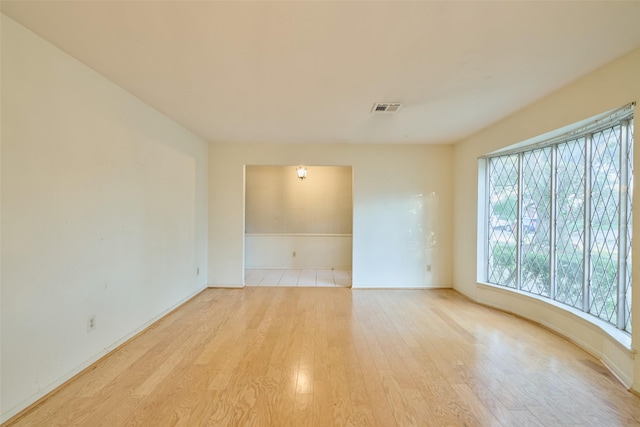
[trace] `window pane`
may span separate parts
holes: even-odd
[[[611,323],[616,324],[617,297],[618,255],[618,228],[620,153],[620,126],[615,127],[593,134],[591,170],[592,187],[591,198],[591,240],[589,253],[591,261],[590,302],[589,312]]]
[[[584,238],[584,163],[585,159],[584,144],[584,138],[557,145],[556,216],[556,300],[583,310],[583,276]]]
[[[521,290],[544,296],[550,296],[550,205],[551,190],[550,186],[551,162],[551,148],[546,148],[527,152],[522,154],[522,197],[520,241],[522,254],[521,259],[522,265]]]
[[[488,227],[489,233],[488,282],[516,288],[516,237],[517,217],[518,155],[493,158],[489,160],[489,222]]]
[[[550,298],[596,316],[627,332],[631,333],[632,297],[632,261],[633,119],[628,116],[609,128],[576,134],[542,148],[533,148],[514,154],[488,158],[487,245],[486,262],[487,282]]]

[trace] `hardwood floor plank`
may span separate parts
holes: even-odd
[[[331,426],[333,422],[331,391],[330,385],[328,380],[314,380],[314,389],[312,407],[312,411],[313,425],[318,427],[325,426]]]
[[[192,407],[195,396],[190,391],[199,388],[199,383],[203,381],[203,375],[206,369],[201,365],[190,365],[187,369],[172,371],[170,376],[164,378],[161,382],[157,383],[153,390],[149,393],[138,403],[131,416],[124,424],[141,425],[160,425],[169,421],[170,424],[177,423],[177,407],[187,408]]]
[[[353,418],[355,426],[372,426],[376,425],[374,414],[367,390],[366,384],[363,373],[359,365],[351,365],[346,367],[347,382],[349,387],[351,403],[353,408]]]
[[[469,388],[467,384],[453,384],[452,387],[458,396],[458,401],[467,408],[468,418],[479,425],[488,426],[496,426],[500,425],[499,421],[493,414],[480,400],[473,391]]]
[[[408,425],[447,426],[550,426],[577,425],[640,426],[640,398],[628,392],[601,363],[560,336],[522,319],[472,303],[452,290],[423,291],[355,290],[342,288],[256,287],[241,289],[208,289],[90,368],[34,407],[9,422],[5,426],[209,426],[403,426]],[[257,271],[254,280],[264,280],[268,273]],[[310,281],[309,273],[301,279]],[[328,271],[321,278],[328,280]]]
[[[313,395],[308,393],[297,393],[296,395],[294,408],[292,421],[293,425],[301,427],[310,426],[314,426],[312,414],[313,408],[312,401],[313,403]]]
[[[345,365],[338,363],[332,366],[330,375],[331,383],[331,400],[333,408],[333,414],[332,425],[337,426],[345,426],[354,425],[354,416],[349,387],[345,370]]]
[[[383,387],[397,424],[404,426],[416,426],[420,425],[420,421],[412,407],[408,403],[398,382],[394,377],[393,371],[387,370],[380,370],[379,374],[382,380]]]

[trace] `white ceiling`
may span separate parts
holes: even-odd
[[[306,143],[451,143],[497,121],[537,99],[640,46],[640,2],[456,2],[331,2],[93,1],[2,1],[3,12],[210,142],[238,143],[263,142]],[[374,102],[403,102],[403,107],[396,114],[370,114]]]

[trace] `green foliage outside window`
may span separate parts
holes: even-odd
[[[631,197],[627,190],[633,186],[633,121],[628,110],[608,127],[599,124],[590,131],[572,134],[567,139],[513,153],[490,157],[487,163],[488,182],[487,221],[488,252],[486,260],[488,282],[550,298],[594,315],[630,333],[631,329]]]

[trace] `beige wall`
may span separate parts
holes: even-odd
[[[10,19],[2,15],[2,117],[2,204],[1,321],[0,421],[5,420],[57,386],[206,286],[207,228],[207,144],[155,110]],[[95,329],[87,331],[88,317],[95,316]]]
[[[244,165],[308,165],[310,175],[314,166],[353,166],[353,287],[408,287],[415,288],[451,285],[451,229],[452,183],[450,179],[452,147],[419,145],[281,144],[211,144],[209,161],[209,282],[211,286],[243,287],[244,235]]]
[[[477,280],[477,267],[478,157],[484,154],[582,120],[640,99],[640,49],[541,99],[517,113],[455,145],[454,154],[454,250],[455,254],[454,275],[454,288],[476,300],[523,315],[562,333],[602,359],[627,384],[640,391],[640,358],[634,361],[632,352],[622,346],[601,328],[595,327],[580,317],[529,297],[516,295],[500,289],[479,284]],[[640,315],[633,318],[633,343],[636,347],[640,340]],[[640,252],[635,251],[633,258],[633,275],[640,278]],[[640,292],[633,292],[633,307],[640,307]],[[634,159],[635,171],[640,170],[639,150],[636,150]],[[640,227],[634,227],[633,241],[640,241]],[[640,209],[635,209],[633,222],[639,224]],[[634,200],[638,198],[638,185],[634,190]]]
[[[246,169],[246,216],[245,221],[247,233],[324,234],[352,234],[352,171],[350,167],[340,166],[317,166],[308,168],[308,177],[302,181],[297,177],[296,166],[256,166],[248,165]]]
[[[296,166],[247,165],[245,169],[245,268],[290,269],[351,269],[352,249],[352,168],[347,166],[321,166],[307,167],[308,175],[303,181],[297,177]]]

